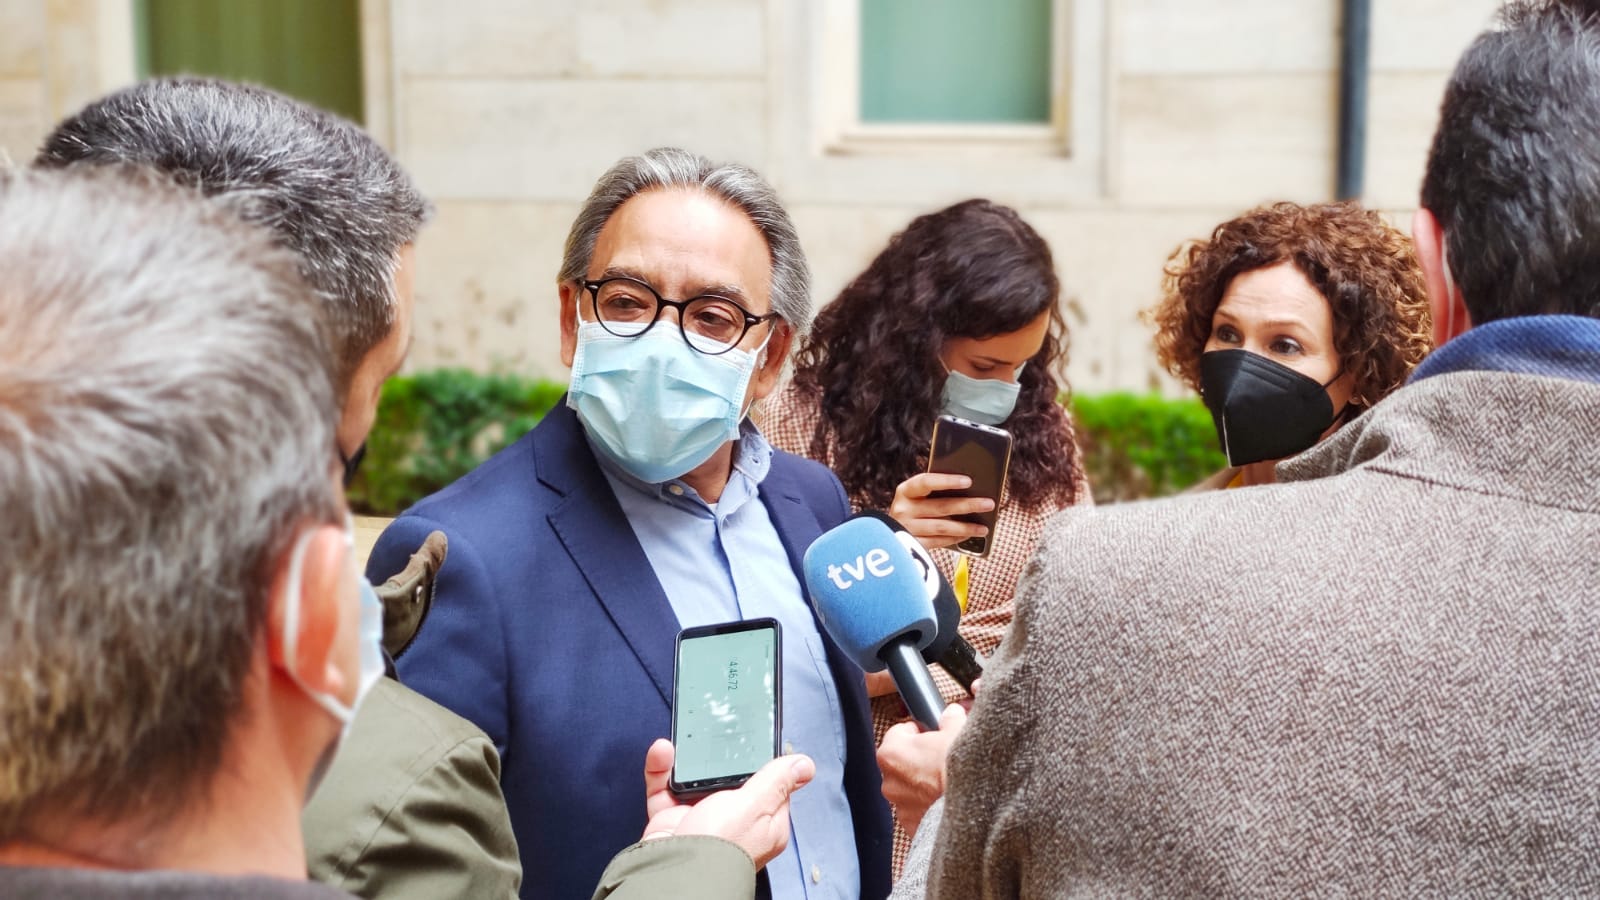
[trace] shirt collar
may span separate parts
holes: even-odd
[[[1568,315],[1540,315],[1497,320],[1475,326],[1436,349],[1415,369],[1410,378],[1412,383],[1440,374],[1464,371],[1493,371],[1536,375],[1600,383],[1600,322],[1592,318]]]

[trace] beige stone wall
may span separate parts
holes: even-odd
[[[129,0],[0,0],[0,159],[23,165],[31,158],[53,122],[112,87],[129,82],[134,74],[131,9]]]
[[[426,236],[420,271],[423,328],[413,364],[511,368],[559,376],[553,282],[565,229],[589,184],[613,159],[654,145],[676,144],[755,165],[773,178],[794,213],[814,268],[818,302],[826,302],[912,215],[967,196],[987,195],[1019,207],[1052,244],[1072,299],[1073,349],[1070,376],[1077,389],[1140,388],[1160,384],[1137,311],[1155,300],[1163,259],[1179,242],[1260,201],[1329,199],[1334,187],[1339,0],[1074,0],[1103,3],[1103,69],[1078,76],[1098,79],[1103,101],[1097,163],[1089,177],[1067,166],[933,148],[875,161],[828,157],[815,107],[831,34],[813,31],[802,0],[586,0],[453,0],[446,16],[432,0],[368,0],[387,22],[393,77],[378,86],[395,149],[439,205],[439,220]],[[1496,0],[1375,0],[1366,198],[1404,224],[1413,205],[1444,79],[1458,54],[1492,16]]]
[[[455,365],[563,376],[557,353],[554,277],[566,228],[593,179],[619,156],[665,143],[750,163],[772,176],[794,213],[815,271],[817,301],[826,302],[912,215],[978,194],[1016,205],[1051,242],[1071,297],[1072,381],[1080,391],[1160,385],[1137,311],[1155,300],[1163,259],[1179,242],[1260,201],[1328,199],[1334,187],[1339,0],[1057,0],[1073,24],[1068,65],[1074,108],[1071,157],[941,145],[844,153],[830,151],[828,102],[843,44],[823,13],[844,0],[362,0],[369,125],[416,176],[440,211],[419,248],[419,333],[411,367]],[[1497,0],[1375,0],[1366,200],[1405,222],[1415,197],[1444,79],[1460,51],[1490,19]],[[52,120],[132,74],[127,0],[0,0],[0,148],[24,160]]]

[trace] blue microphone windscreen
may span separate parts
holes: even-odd
[[[932,603],[925,590],[922,569],[888,527],[872,518],[853,518],[818,537],[807,550],[803,562],[806,586],[821,622],[837,645],[865,671],[879,671],[886,667],[879,654],[882,647],[908,635],[919,650],[932,642],[938,631]]]

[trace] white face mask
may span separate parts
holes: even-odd
[[[304,558],[316,529],[308,529],[299,536],[291,553],[288,574],[288,595],[285,599],[282,638],[285,649],[287,674],[310,698],[343,724],[338,742],[343,741],[362,701],[386,670],[382,650],[383,606],[369,583],[357,574],[353,575],[359,582],[360,604],[359,628],[357,637],[359,653],[359,670],[356,696],[348,706],[329,693],[311,689],[300,680],[296,667],[298,630],[301,598],[301,584]],[[347,518],[345,533],[346,545],[354,549],[353,523]]]
[[[744,401],[752,375],[764,365],[771,331],[756,350],[734,349],[713,357],[693,349],[670,323],[661,322],[639,337],[617,337],[598,324],[580,319],[567,400],[597,448],[624,470],[647,483],[662,483],[694,470],[727,442],[738,437],[740,424],[749,410]]]
[[[987,425],[1000,425],[1008,419],[1014,410],[1020,391],[1019,379],[1025,367],[1025,363],[1014,370],[1012,382],[995,379],[976,379],[946,367],[947,379],[941,397],[941,412],[950,415]]]

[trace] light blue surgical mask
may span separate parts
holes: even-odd
[[[1025,367],[1025,363],[1014,370],[1012,382],[995,379],[977,379],[947,368],[948,375],[941,398],[941,413],[988,425],[1000,425],[1008,419],[1014,410],[1020,389],[1019,379]]]
[[[341,722],[342,730],[338,742],[342,743],[362,702],[386,670],[382,652],[383,605],[370,584],[352,570],[352,575],[359,583],[360,608],[357,633],[359,666],[356,695],[348,705],[333,695],[310,688],[301,681],[297,672],[296,659],[301,596],[301,583],[304,558],[315,530],[309,529],[300,535],[291,553],[288,573],[282,636],[287,664],[287,674],[312,700]],[[347,546],[354,548],[353,524],[347,518],[345,537]]]
[[[767,341],[754,351],[734,349],[713,357],[689,347],[678,329],[661,322],[639,337],[621,337],[608,333],[599,323],[579,321],[567,405],[575,410],[594,446],[620,467],[644,482],[656,484],[680,477],[705,462],[725,443],[737,437],[745,414],[744,397]]]

